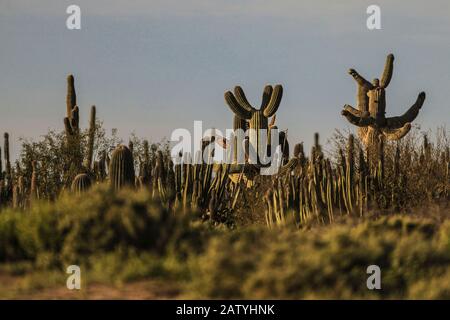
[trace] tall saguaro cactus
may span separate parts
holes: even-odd
[[[268,85],[264,88],[260,110],[255,108],[248,102],[243,90],[239,85],[234,88],[234,94],[228,90],[224,96],[226,102],[232,111],[237,117],[235,120],[235,125],[238,119],[247,121],[249,122],[249,127],[250,131],[249,138],[249,143],[254,152],[258,155],[265,154],[266,150],[261,150],[264,146],[262,144],[263,138],[261,135],[261,130],[266,130],[266,135],[269,127],[268,122],[268,118],[273,116],[276,112],[282,99],[283,89],[281,85],[277,85],[274,87]]]
[[[411,128],[411,123],[417,116],[425,100],[425,92],[420,93],[416,101],[403,115],[394,117],[385,117],[386,107],[386,102],[385,91],[391,80],[393,73],[394,54],[388,54],[385,66],[381,79],[374,79],[372,83],[363,78],[356,70],[350,69],[349,74],[354,78],[358,85],[357,98],[357,109],[349,105],[345,105],[341,114],[346,117],[349,122],[359,127],[359,135],[366,147],[376,148],[380,140],[386,138],[389,140],[398,140],[404,137],[408,133]]]
[[[88,136],[87,153],[84,165],[89,172],[92,168],[94,155],[94,143],[96,127],[96,107],[92,105],[91,109],[90,118],[90,122]]]
[[[9,138],[9,135],[6,131],[4,134],[4,149],[5,169],[5,179],[9,190],[10,188],[11,190],[12,178],[12,174],[10,158]]]
[[[79,124],[79,109],[76,103],[76,94],[73,74],[67,77],[66,115],[64,119],[66,138],[67,151],[68,157],[66,160],[66,171],[64,179],[69,187],[75,175],[79,173],[83,164],[83,155],[81,149],[81,142]]]
[[[76,102],[76,94],[74,80],[74,76],[70,74],[67,78],[67,93],[66,100],[67,114],[64,120],[66,135],[70,137],[78,135],[79,131],[79,109]]]

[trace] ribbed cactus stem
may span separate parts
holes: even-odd
[[[124,187],[132,187],[135,183],[135,177],[133,156],[130,150],[126,146],[120,145],[113,151],[110,163],[109,171],[110,177],[110,185],[114,190],[118,190]]]
[[[354,137],[351,133],[349,136],[347,150],[347,160],[348,180],[349,178],[348,182],[351,183],[354,181],[354,171],[355,173],[354,166]]]
[[[245,160],[245,151],[243,147],[244,137],[245,137],[245,133],[247,130],[248,125],[247,120],[239,118],[237,115],[234,115],[233,120],[233,128],[235,136],[233,138],[233,159],[234,163],[238,162],[243,163]],[[238,131],[241,130],[243,131]]]
[[[11,177],[11,168],[10,157],[9,138],[9,134],[5,132],[4,135],[4,150],[5,166],[6,178],[8,183],[10,183]]]
[[[31,202],[37,199],[38,199],[38,186],[37,167],[37,161],[33,160],[32,163],[32,174],[31,178],[30,195],[30,200]]]
[[[76,105],[76,94],[74,80],[74,76],[70,74],[67,78],[67,94],[66,99],[67,113],[67,117],[70,119],[72,115],[72,111],[73,109]]]
[[[85,173],[81,173],[83,174],[78,174],[74,179],[71,186],[72,192],[77,193],[75,194],[80,194],[86,191],[91,187],[92,183],[92,181],[89,175]]]
[[[90,118],[88,137],[87,152],[87,157],[85,161],[85,168],[90,171],[92,168],[94,149],[94,143],[96,128],[96,108],[97,107],[93,106],[91,107]]]
[[[66,117],[64,118],[64,122],[66,131],[66,135],[69,136],[77,135],[79,131],[79,110],[76,104],[76,94],[75,89],[74,78],[72,74],[67,77],[67,85],[66,108]]]

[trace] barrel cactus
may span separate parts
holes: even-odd
[[[86,191],[91,187],[92,183],[92,181],[90,177],[87,173],[81,173],[76,176],[73,181],[71,186],[72,192],[77,193],[75,194],[80,194]]]
[[[420,93],[415,103],[411,106],[407,112],[400,116],[394,117],[385,117],[386,105],[385,90],[391,81],[393,70],[394,54],[387,55],[385,67],[381,79],[374,79],[372,83],[363,78],[356,70],[350,69],[349,74],[354,78],[358,86],[357,101],[357,109],[345,104],[342,114],[351,123],[359,127],[359,135],[366,147],[377,147],[379,143],[380,139],[398,140],[405,136],[409,131],[411,127],[411,123],[417,116],[425,100],[425,92]]]
[[[120,145],[113,151],[109,166],[110,182],[111,187],[115,190],[118,190],[126,186],[130,187],[134,186],[135,182],[135,176],[133,156],[129,148],[123,145]]]

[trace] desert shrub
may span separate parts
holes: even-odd
[[[17,224],[19,220],[18,214],[12,210],[8,210],[0,214],[0,261],[5,261],[26,256],[22,249],[19,243],[17,228]]]
[[[450,292],[448,268],[450,263],[449,236],[449,224],[445,223],[441,225],[434,221],[423,219],[415,219],[402,216],[363,222],[355,226],[351,223],[341,224],[305,231],[300,231],[283,228],[276,231],[263,231],[256,229],[236,231],[211,240],[204,254],[191,265],[194,270],[191,291],[194,297],[207,298],[293,299],[308,298],[398,298],[402,297],[421,298],[433,297],[450,298]],[[366,286],[367,275],[366,270],[368,265],[379,265],[382,273],[382,290],[368,290]],[[426,279],[432,279],[435,286],[431,287]],[[429,290],[422,292],[421,287]]]
[[[33,205],[29,212],[20,212],[9,209],[0,214],[0,261],[11,261],[25,259],[43,263],[54,261],[74,264],[87,261],[90,256],[115,251],[119,248],[148,252],[157,255],[162,255],[169,252],[177,255],[182,258],[190,253],[194,253],[201,248],[203,239],[201,226],[192,222],[191,215],[175,214],[168,209],[161,206],[160,202],[152,201],[150,195],[146,191],[136,192],[125,190],[115,193],[106,186],[101,186],[81,195],[66,194],[54,203],[41,202]]]

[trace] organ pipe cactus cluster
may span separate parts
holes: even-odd
[[[388,86],[392,78],[393,72],[394,54],[387,55],[385,67],[381,79],[374,79],[371,83],[364,78],[354,69],[349,69],[349,74],[354,78],[357,83],[358,88],[357,95],[357,109],[345,104],[342,114],[351,123],[359,127],[359,135],[361,139],[367,147],[376,147],[380,139],[398,140],[405,136],[409,131],[411,127],[411,123],[417,116],[425,100],[425,92],[420,93],[415,103],[403,115],[394,117],[386,117],[386,103],[385,90]]]
[[[304,156],[302,145],[298,143],[294,150],[294,155],[299,158],[299,170],[295,170],[294,174],[276,178],[273,183],[273,187],[268,190],[265,196],[266,210],[266,222],[269,227],[285,224],[289,216],[293,217],[297,224],[302,224],[314,219],[320,223],[329,223],[335,220],[335,215],[352,214],[357,213],[362,214],[364,208],[368,208],[368,195],[375,190],[370,188],[369,179],[374,179],[367,173],[366,164],[362,150],[359,153],[359,170],[357,174],[354,158],[356,154],[354,136],[350,135],[347,141],[347,152],[341,152],[341,162],[333,168],[331,161],[322,154],[317,133],[309,159]]]

